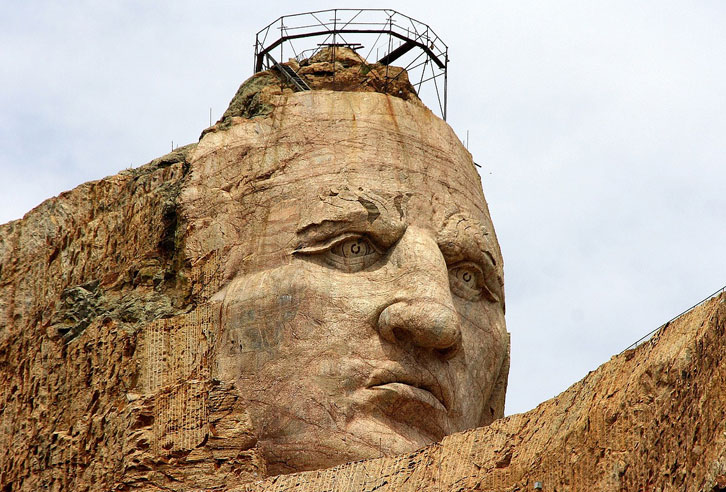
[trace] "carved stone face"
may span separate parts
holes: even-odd
[[[451,433],[487,424],[502,414],[508,366],[508,336],[505,329],[501,255],[472,161],[449,127],[422,108],[378,94],[312,92],[293,95],[272,119],[245,124],[212,138],[210,149],[225,139],[225,151],[207,159],[205,184],[210,190],[222,178],[217,232],[236,243],[229,249],[231,281],[216,297],[222,304],[222,328],[217,342],[216,377],[234,382],[249,411],[271,473],[317,468],[357,459],[411,451]]]

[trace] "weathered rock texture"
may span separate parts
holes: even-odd
[[[184,148],[139,170],[128,171],[102,181],[89,183],[40,205],[20,220],[0,226],[0,481],[8,490],[59,489],[71,489],[75,483],[106,483],[114,470],[112,458],[118,460],[127,425],[126,412],[127,394],[136,384],[137,369],[131,361],[136,347],[136,332],[149,320],[175,312],[184,301],[177,286],[184,282],[177,274],[175,211],[179,184],[186,171],[185,155],[189,148]]]
[[[661,329],[653,339],[635,349],[619,354],[554,399],[546,401],[531,411],[497,420],[490,426],[448,436],[438,443],[407,455],[357,462],[325,470],[280,476],[231,490],[240,491],[419,491],[517,491],[534,490],[535,482],[541,482],[543,491],[700,491],[715,492],[726,490],[726,361],[726,294],[720,294]]]
[[[177,489],[222,487],[278,473],[313,469],[380,455],[410,452],[453,432],[484,425],[502,416],[508,369],[508,336],[505,330],[501,256],[476,171],[470,157],[449,127],[420,103],[401,69],[368,66],[355,53],[340,49],[334,62],[326,49],[298,68],[315,91],[294,94],[273,72],[258,74],[243,85],[221,120],[193,144],[138,169],[85,185],[46,202],[18,221],[1,226],[0,339],[2,397],[0,481],[9,489]],[[378,87],[381,69],[400,76]]]
[[[322,48],[313,56],[298,63],[294,58],[284,64],[294,69],[312,90],[324,90],[385,93],[397,98],[403,99],[416,106],[424,107],[410,82],[406,71],[398,67],[382,65],[378,63],[370,64],[354,51],[346,47]],[[235,117],[249,118],[269,115],[275,107],[274,96],[293,94],[294,90],[275,69],[256,73],[241,86],[223,116],[217,124],[204,131],[203,135],[207,132],[227,128],[236,121]]]
[[[315,91],[276,96],[270,117],[240,121],[225,131],[208,132],[194,151],[189,178],[181,195],[182,213],[188,223],[186,253],[193,263],[216,252],[223,259],[221,289],[209,301],[222,313],[209,358],[211,378],[231,382],[244,400],[271,474],[311,469],[355,459],[411,451],[451,433],[487,424],[502,415],[507,374],[508,337],[504,327],[501,257],[477,174],[469,156],[449,127],[427,109],[379,93]]]
[[[559,397],[526,414],[502,419],[508,364],[501,257],[478,176],[469,155],[449,128],[419,102],[402,72],[395,85],[380,85],[382,67],[369,65],[342,49],[331,62],[327,50],[298,67],[315,91],[294,94],[274,72],[259,73],[242,85],[222,119],[203,133],[201,140],[139,168],[79,187],[41,204],[20,220],[0,226],[0,490],[218,490],[238,488],[280,490],[416,490],[523,490],[539,479],[550,490],[663,488],[713,491],[724,475],[724,370],[721,358],[725,315],[722,300],[708,303],[668,327],[657,340],[616,358]],[[327,467],[365,458],[373,460],[256,482],[272,475]]]

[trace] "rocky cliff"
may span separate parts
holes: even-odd
[[[528,490],[541,481],[545,490],[720,490],[726,486],[726,371],[722,359],[726,313],[723,296],[715,298],[666,327],[652,341],[614,358],[558,397],[525,414],[498,419],[492,425],[452,435],[410,454],[379,446],[365,448],[370,459],[323,470],[267,478],[287,464],[271,460],[238,387],[221,376],[213,361],[222,309],[219,294],[239,272],[281,255],[279,243],[252,238],[250,230],[266,230],[271,238],[279,237],[304,214],[315,215],[317,202],[302,212],[286,202],[286,195],[303,172],[328,177],[320,201],[349,206],[364,224],[375,221],[384,208],[403,218],[408,197],[394,193],[373,199],[364,189],[368,168],[397,172],[391,183],[411,185],[387,149],[404,149],[410,174],[420,173],[457,200],[489,216],[471,159],[449,128],[422,105],[402,73],[393,87],[382,79],[382,70],[343,51],[332,63],[325,53],[296,67],[315,90],[295,94],[273,71],[258,74],[241,86],[222,119],[203,133],[200,143],[181,148],[142,167],[84,185],[41,204],[22,219],[0,226],[0,490]],[[501,413],[507,378],[492,380],[491,405],[479,421],[482,425]],[[335,163],[343,161],[361,187],[336,187]],[[273,208],[255,198],[258,190],[275,190]],[[340,464],[350,460],[336,447],[321,455]],[[456,174],[444,167],[452,158],[465,164]],[[387,145],[360,146],[351,134]],[[284,319],[288,297],[274,298]],[[505,374],[507,361],[499,358],[495,370]],[[301,466],[314,469],[303,448]],[[492,231],[482,241],[496,241]],[[311,132],[294,131],[305,124]],[[457,196],[450,188],[468,190]]]
[[[229,210],[230,188],[266,187],[273,176],[264,163],[271,158],[300,160],[300,154],[284,156],[290,135],[275,134],[277,123],[287,108],[313,103],[328,112],[338,100],[344,110],[352,101],[362,113],[374,102],[374,116],[398,114],[409,130],[420,124],[445,127],[419,102],[403,71],[391,68],[398,76],[389,85],[382,78],[390,69],[366,64],[350,50],[339,49],[333,61],[326,50],[296,67],[315,91],[296,95],[276,71],[259,73],[243,84],[218,123],[204,131],[200,143],[183,147],[144,166],[87,184],[48,200],[18,220],[0,226],[0,485],[2,490],[107,490],[222,487],[267,476],[266,461],[259,456],[255,432],[234,388],[210,375],[210,357],[220,308],[211,298],[250,258],[239,254],[239,245],[247,234],[240,224],[264,228],[265,217],[256,217],[254,202],[248,216]],[[244,158],[251,149],[260,149],[262,160]],[[408,104],[425,118],[412,117]],[[360,102],[346,93],[369,98]],[[289,119],[289,128],[304,122]],[[392,96],[377,94],[385,88]]]

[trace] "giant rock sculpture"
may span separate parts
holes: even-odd
[[[222,119],[204,132],[198,143],[177,150],[143,167],[84,185],[40,205],[22,219],[0,226],[0,344],[2,391],[0,481],[5,490],[221,490],[524,490],[540,480],[548,490],[637,490],[638,486],[714,490],[724,481],[724,368],[718,353],[723,347],[723,296],[668,329],[659,340],[618,357],[557,398],[524,415],[502,419],[508,367],[508,336],[505,329],[502,260],[478,176],[469,155],[450,128],[422,105],[403,73],[386,95],[375,65],[361,79],[360,58],[350,50],[338,49],[336,79],[331,81],[328,52],[297,68],[314,90],[296,94],[272,72],[259,73],[242,85]]]

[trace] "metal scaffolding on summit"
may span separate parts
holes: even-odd
[[[282,63],[286,56],[301,62],[325,47],[347,47],[359,53],[367,61],[374,53],[377,63],[386,67],[386,88],[389,79],[388,66],[395,62],[403,68],[420,99],[431,99],[437,101],[441,117],[446,121],[447,107],[447,89],[448,47],[427,25],[391,9],[330,9],[282,16],[258,32],[256,36],[254,66],[255,73],[276,67],[297,90],[310,90],[305,81],[292,68]],[[391,74],[390,81],[399,77],[403,71],[394,76]]]

